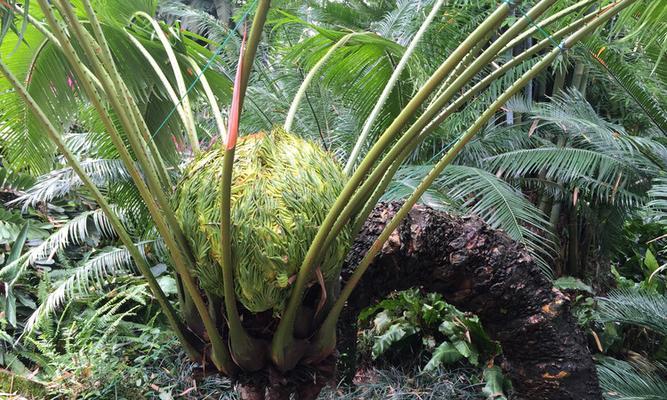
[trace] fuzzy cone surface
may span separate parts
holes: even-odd
[[[251,312],[273,311],[278,314],[283,310],[291,290],[292,282],[320,225],[341,191],[347,179],[341,168],[331,155],[315,144],[276,128],[269,134],[262,132],[241,137],[236,147],[235,163],[233,168],[231,209],[232,255],[237,299]],[[219,296],[223,296],[220,220],[220,191],[225,147],[220,143],[212,149],[201,154],[187,166],[173,201],[178,219],[196,257],[196,274],[203,289]],[[341,265],[351,243],[351,233],[349,228],[340,234],[319,266],[325,282],[332,282],[339,279]]]

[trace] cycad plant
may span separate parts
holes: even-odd
[[[201,149],[186,86],[178,65],[185,60],[174,55],[162,26],[142,11],[130,15],[134,21],[147,20],[163,45],[173,70],[174,84],[165,78],[161,82],[182,122],[194,159],[186,166],[184,176],[176,182],[154,138],[162,126],[153,129],[121,70],[122,61],[109,45],[111,32],[101,23],[92,0],[37,0],[45,25],[27,16],[25,21],[42,29],[52,46],[63,54],[74,79],[140,195],[161,242],[179,287],[179,311],[171,304],[157,282],[140,247],[135,244],[122,219],[62,135],[62,124],[50,111],[49,104],[61,100],[47,95],[37,100],[3,60],[0,68],[8,83],[99,206],[149,286],[187,354],[194,360],[204,360],[223,374],[249,380],[257,376],[270,377],[269,398],[287,398],[294,389],[289,382],[299,371],[325,369],[334,357],[336,346],[336,325],[348,298],[386,241],[423,194],[468,142],[491,120],[506,102],[566,51],[637,0],[618,0],[581,17],[477,80],[478,75],[558,1],[541,0],[506,25],[520,1],[504,0],[468,35],[428,79],[358,162],[353,156],[344,170],[327,152],[289,132],[305,88],[328,58],[326,54],[310,72],[287,115],[284,129],[239,135],[239,124],[251,71],[270,6],[269,0],[258,0],[250,30],[242,41],[227,128],[213,95],[205,84],[204,91],[217,124],[217,143],[207,150]],[[341,264],[353,240],[400,166],[441,122],[463,108],[511,68],[530,59],[534,65],[506,88],[447,150],[386,225],[342,289],[338,287]],[[373,40],[367,35],[352,33],[338,38],[337,47],[359,40]],[[260,389],[244,392],[246,397],[264,398],[266,379],[253,382]],[[298,390],[300,398],[313,398],[319,390]],[[202,79],[201,67],[194,61],[191,71]],[[360,154],[363,142],[353,154]]]

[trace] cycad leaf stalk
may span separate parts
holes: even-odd
[[[242,76],[244,65],[244,57],[246,41],[246,34],[244,33],[240,49],[239,61],[236,74],[229,120],[228,136],[224,144],[225,148],[220,193],[221,228],[222,270],[223,278],[224,302],[229,330],[230,344],[230,349],[233,359],[245,371],[257,371],[264,366],[264,347],[260,341],[249,336],[242,325],[238,311],[234,286],[234,277],[231,238],[231,195],[233,168],[237,138],[238,138],[241,107]]]
[[[176,270],[182,278],[185,288],[195,304],[212,344],[212,360],[218,369],[229,374],[233,373],[234,365],[221,336],[211,318],[197,286],[189,271],[189,261],[191,257],[186,247],[176,242],[174,238],[180,230],[157,179],[155,172],[142,151],[142,147],[138,142],[138,135],[129,119],[121,102],[123,95],[117,92],[107,72],[93,50],[88,36],[81,34],[82,28],[78,20],[68,18],[65,22],[70,23],[74,34],[78,33],[77,38],[86,51],[93,56],[88,59],[100,73],[98,75],[104,87],[109,101],[119,117],[136,155],[146,177],[146,183],[143,178],[119,134],[99,94],[80,68],[83,64],[58,22],[50,5],[44,0],[38,0],[47,20],[58,40],[62,43],[65,54],[76,75],[80,79],[86,93],[98,112],[126,167],[130,173],[148,208],[172,256]],[[63,14],[73,16],[74,14],[68,2],[60,2]],[[155,197],[167,206],[158,208]],[[166,220],[170,215],[174,222],[169,224]],[[145,184],[152,184],[150,190]]]
[[[424,85],[380,137],[376,143],[367,154],[348,182],[322,223],[304,259],[286,309],[272,340],[271,357],[275,365],[282,369],[290,369],[295,365],[288,361],[291,346],[294,342],[293,332],[297,312],[305,291],[306,285],[313,275],[320,252],[330,231],[339,215],[365,177],[368,172],[402,128],[417,111],[430,95],[471,49],[475,46],[477,42],[485,38],[489,30],[495,30],[509,14],[511,7],[508,3],[503,3],[452,53]]]
[[[67,162],[91,193],[98,204],[108,217],[110,223],[118,235],[120,240],[130,253],[140,272],[144,276],[151,291],[160,305],[172,328],[189,356],[195,359],[201,356],[191,337],[186,336],[186,330],[171,304],[157,282],[146,261],[136,247],[133,241],[120,220],[104,196],[83,169],[74,155],[60,137],[58,132],[46,115],[25,88],[11,72],[7,66],[0,59],[0,70],[24,101],[28,107],[45,129],[45,131],[49,138],[56,146]]]
[[[349,156],[344,170],[347,175],[351,173],[361,150],[365,143],[382,109],[409,60],[416,49],[421,39],[436,16],[444,3],[444,0],[438,0],[425,20],[411,41],[389,79],[379,98],[367,119],[357,140]]]
[[[413,141],[438,113],[484,66],[495,58],[501,48],[517,34],[527,27],[531,20],[538,17],[554,4],[556,0],[542,0],[528,11],[526,15],[518,20],[502,35],[494,42],[469,66],[458,75],[450,85],[446,87],[419,118],[402,136],[397,143],[392,146],[385,156],[369,175],[367,179],[360,187],[340,214],[335,224],[328,234],[328,238],[320,252],[325,252],[335,236],[348,222],[354,212],[359,210],[366,203],[385,173],[390,170],[392,165],[406,149],[419,143]],[[367,215],[357,215],[357,219],[365,219]]]
[[[516,81],[489,107],[447,152],[422,181],[386,226],[367,252],[346,284],[316,336],[313,356],[317,359],[330,353],[335,346],[335,326],[347,300],[365,272],[390,236],[423,194],[432,184],[446,166],[450,164],[467,143],[482,129],[501,107],[542,71],[552,64],[561,53],[575,44],[636,0],[621,0],[601,15],[597,19],[580,29],[563,41],[561,45],[556,47]]]
[[[339,48],[343,46],[358,33],[350,33],[339,39],[311,69],[300,86],[292,102],[284,123],[284,129],[289,132],[292,130],[292,126],[294,122],[301,101],[306,94],[308,88],[312,81],[319,71],[327,62]]]
[[[180,96],[180,103],[186,117],[187,123],[185,127],[192,151],[196,154],[201,151],[197,135],[194,118],[191,107],[185,83],[178,60],[172,48],[171,44],[157,21],[144,12],[137,12],[135,16],[141,17],[147,20],[154,30],[158,39],[163,46],[168,57]]]

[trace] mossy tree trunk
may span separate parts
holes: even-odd
[[[340,323],[339,351],[349,353],[356,337],[353,321],[362,309],[385,296],[392,291],[418,287],[443,294],[448,301],[463,310],[476,313],[482,320],[488,333],[502,344],[504,355],[503,368],[512,380],[518,399],[581,400],[602,398],[593,361],[582,334],[569,311],[569,300],[546,280],[523,247],[501,232],[493,230],[477,218],[460,218],[425,207],[416,206],[387,242],[350,300]],[[346,279],[385,225],[399,208],[400,203],[379,204],[368,220],[348,256],[343,275]],[[322,372],[309,382],[291,383],[293,390],[285,390],[276,374],[271,373],[266,397],[246,397],[256,399],[287,399],[290,392],[295,392],[297,399],[315,399],[325,380],[332,377],[331,359],[316,368]]]

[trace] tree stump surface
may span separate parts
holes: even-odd
[[[457,217],[423,206],[415,206],[408,216],[385,244],[350,299],[343,321],[353,321],[362,309],[383,298],[392,291],[418,287],[443,294],[447,301],[461,309],[478,315],[489,335],[502,344],[504,360],[502,367],[512,380],[516,398],[524,399],[575,400],[602,399],[595,366],[583,334],[570,312],[569,299],[553,287],[523,247],[501,231],[492,229],[477,217]],[[375,239],[400,207],[401,203],[391,202],[378,205],[367,221],[352,247],[343,269],[343,280],[350,276]]]

